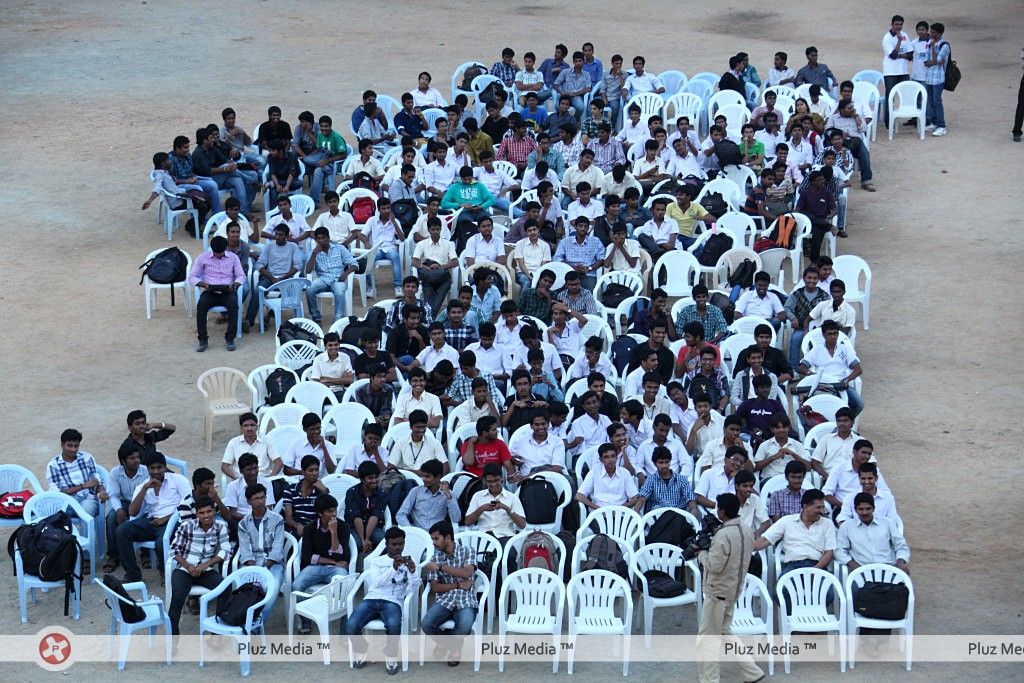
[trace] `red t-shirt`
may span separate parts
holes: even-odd
[[[478,477],[482,476],[484,466],[491,463],[503,465],[511,459],[511,455],[505,443],[499,439],[492,442],[486,445],[476,444],[475,449],[475,463],[471,466],[465,465],[465,453],[468,446],[468,442],[463,442],[460,450],[460,454],[463,458],[464,470]]]

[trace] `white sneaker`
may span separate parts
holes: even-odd
[[[396,297],[400,297],[404,294],[401,287],[395,287],[394,290],[394,294]]]
[[[947,135],[947,129],[943,127],[936,127],[932,133],[935,137]]]
[[[925,127],[925,131],[928,132],[935,130],[936,126],[933,124],[927,124]]]

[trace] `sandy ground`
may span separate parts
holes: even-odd
[[[164,451],[213,468],[234,428],[226,418],[216,425],[214,452],[205,451],[196,376],[209,367],[227,364],[245,371],[273,359],[272,337],[246,336],[235,354],[226,354],[213,327],[211,352],[194,353],[195,322],[166,304],[147,322],[136,267],[150,250],[167,245],[150,212],[140,213],[152,153],[169,148],[172,137],[218,120],[222,106],[232,105],[250,133],[271,103],[280,105],[291,122],[302,108],[332,114],[348,140],[347,117],[366,86],[396,96],[414,85],[417,72],[427,67],[446,96],[452,67],[472,57],[491,63],[505,44],[546,57],[556,42],[595,42],[598,56],[646,54],[650,70],[723,71],[726,56],[745,49],[763,75],[775,50],[785,49],[798,69],[805,45],[817,44],[823,60],[843,79],[863,68],[879,69],[879,42],[894,8],[890,3],[815,3],[812,22],[805,3],[779,2],[754,8],[654,2],[630,5],[632,22],[614,21],[590,5],[477,3],[472,14],[451,3],[433,0],[413,4],[315,3],[99,3],[80,5],[7,1],[0,23],[3,126],[0,136],[7,249],[0,250],[1,298],[11,319],[0,334],[6,393],[0,443],[4,461],[24,463],[41,475],[63,429],[72,425],[85,433],[83,447],[109,467],[125,431],[124,415],[135,407],[180,427]],[[877,193],[851,192],[850,239],[839,242],[840,252],[864,256],[874,271],[873,325],[858,344],[866,370],[863,427],[897,496],[912,547],[919,633],[1021,633],[1021,544],[1014,520],[1021,510],[1019,442],[1024,434],[1014,415],[1022,397],[1019,374],[990,359],[1014,356],[1023,349],[1020,288],[991,286],[1021,267],[1012,220],[1023,206],[1010,181],[1024,147],[1007,144],[1019,73],[1015,29],[1021,21],[1019,2],[986,2],[984,12],[943,0],[898,7],[912,27],[919,17],[943,21],[965,78],[958,91],[945,97],[950,135],[922,142],[908,132],[872,146]],[[907,679],[1021,679],[1020,665],[976,667],[919,664]],[[0,631],[27,634],[56,619],[55,597],[30,610],[32,624],[17,623],[15,582],[9,577],[1,583],[7,605]],[[90,591],[82,622],[66,624],[77,632],[102,633],[108,614]],[[669,670],[638,665],[634,671],[660,678],[693,675],[693,666]],[[201,245],[178,231],[174,242],[196,255]],[[897,668],[859,667],[854,678],[895,672]],[[83,666],[75,672],[97,677],[109,673],[107,665]],[[615,671],[591,665],[580,669],[610,679]],[[803,670],[828,677],[832,668],[810,667]],[[482,38],[500,24],[502,39]],[[260,678],[281,668],[257,668]],[[194,670],[174,668],[175,679]]]

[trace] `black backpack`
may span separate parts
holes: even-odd
[[[419,209],[414,199],[401,199],[392,202],[391,207],[395,216],[404,230],[409,231],[415,224],[419,215]]]
[[[316,335],[304,328],[294,323],[290,319],[282,322],[281,326],[278,332],[278,337],[281,344],[296,340],[306,341],[318,346],[320,340]]]
[[[293,373],[283,368],[279,368],[272,371],[265,380],[266,396],[264,405],[271,406],[278,405],[283,403],[289,390],[295,385],[295,377]]]
[[[365,171],[360,171],[352,178],[351,188],[359,188],[368,189],[376,193],[379,189],[379,182],[371,175]]]
[[[673,598],[683,595],[687,590],[686,584],[675,579],[664,571],[653,569],[644,572],[644,576],[647,580],[648,594],[653,598]]]
[[[383,331],[386,322],[387,312],[381,306],[372,306],[367,312],[365,318],[360,320],[351,315],[349,319],[350,323],[342,330],[341,339],[341,343],[358,347],[360,341],[364,333],[369,330],[374,330],[379,333]]]
[[[633,352],[639,344],[636,339],[627,334],[620,336],[614,340],[610,348],[611,358],[611,362],[620,376],[624,376],[624,373],[629,364]]]
[[[629,297],[634,295],[632,290],[625,285],[613,282],[604,287],[601,297],[601,302],[605,307],[613,310],[617,308],[620,303]]]
[[[147,276],[154,284],[171,284],[183,282],[187,279],[187,256],[176,246],[165,249],[139,266],[139,269],[143,271],[139,282],[140,286]],[[175,288],[171,286],[171,305],[175,306]]]
[[[483,89],[478,96],[478,100],[480,103],[485,105],[494,100],[496,92],[500,92],[506,95],[507,100],[507,94],[502,86],[499,82],[492,82]]]
[[[587,548],[587,556],[581,566],[581,570],[591,570],[595,569],[608,571],[628,579],[628,566],[617,543],[606,534],[598,533],[593,537]]]
[[[742,156],[740,148],[738,144],[727,138],[726,137],[714,144],[715,155],[718,159],[720,167],[723,168],[728,165],[740,165],[742,162]]]
[[[689,539],[695,535],[695,531],[691,523],[681,515],[673,511],[669,510],[660,515],[645,535],[645,543],[649,545],[653,543],[664,543],[682,548],[688,543]]]
[[[463,471],[458,473],[450,480],[449,485],[451,491],[459,506],[463,519],[466,517],[471,499],[478,492],[486,488],[484,481],[481,477],[477,477],[468,472]]]
[[[756,270],[756,266],[753,260],[749,259],[744,259],[742,263],[734,270],[728,280],[729,286],[739,286],[744,289],[748,289],[753,286],[753,281]]]
[[[544,479],[531,477],[521,481],[518,494],[524,509],[524,515],[530,525],[551,524],[555,522],[555,514],[559,499],[556,489],[552,483]]]
[[[137,623],[141,621],[145,618],[145,612],[124,588],[122,583],[115,575],[107,573],[103,576],[102,581],[104,585],[126,601],[119,601],[120,606],[121,615],[125,623]],[[107,601],[104,602],[113,610],[113,606]]]
[[[731,324],[734,320],[735,314],[735,305],[728,295],[721,292],[713,292],[709,300],[709,303],[716,306],[722,310],[723,316],[727,324]]]
[[[698,259],[699,263],[704,266],[715,266],[722,255],[732,247],[733,241],[728,235],[721,233],[715,233],[708,238]]]
[[[716,218],[719,218],[729,210],[729,205],[721,194],[717,192],[710,192],[701,199],[701,204],[707,212]]]
[[[264,598],[266,594],[262,586],[256,583],[248,582],[232,590],[226,599],[219,599],[216,616],[219,622],[226,625],[238,627],[245,627],[247,613],[250,608]],[[262,607],[255,612],[253,622],[257,624],[262,611]]]
[[[37,577],[44,581],[64,581],[65,585],[64,616],[68,616],[70,594],[75,591],[74,583],[77,578],[80,592],[82,577],[74,573],[83,551],[73,533],[72,518],[63,510],[32,524],[21,525],[8,540],[8,553],[16,570],[14,563],[15,545],[20,550],[24,572]]]
[[[478,66],[471,66],[463,71],[463,77],[459,87],[460,90],[469,91],[471,90],[471,83],[476,77],[487,73],[485,68]]]

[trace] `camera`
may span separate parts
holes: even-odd
[[[693,559],[702,551],[709,549],[714,535],[723,524],[713,513],[707,513],[702,520],[702,529],[694,535],[683,549],[683,557],[686,562]]]

